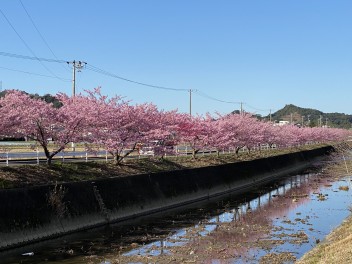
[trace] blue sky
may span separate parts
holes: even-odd
[[[79,60],[119,76],[143,83],[179,89],[191,89],[200,91],[192,96],[192,112],[201,114],[218,112],[226,113],[239,108],[239,104],[224,103],[204,97],[201,93],[223,101],[242,102],[245,110],[262,114],[277,110],[290,103],[303,107],[315,108],[325,112],[341,112],[352,114],[351,104],[352,92],[352,15],[352,1],[297,0],[293,1],[179,0],[175,1],[139,0],[112,1],[72,0],[49,1],[41,0],[21,0],[26,9],[57,58],[68,61]],[[20,89],[28,92],[41,94],[62,92],[71,93],[71,69],[66,64],[43,62],[0,56],[0,79],[3,89]],[[169,110],[178,108],[182,112],[189,112],[189,95],[187,91],[169,91],[142,86],[106,76],[86,68],[77,74],[77,92],[101,86],[104,94],[123,96],[134,103],[153,102],[162,109]],[[19,38],[0,12],[0,25],[1,31],[0,52],[47,58],[55,58],[36,31],[19,0],[1,0],[0,8],[26,44]],[[8,70],[4,68],[51,76],[52,73],[66,80],[26,74]]]

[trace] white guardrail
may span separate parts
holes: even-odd
[[[38,164],[42,161],[47,159],[44,152],[39,150],[39,148],[33,149],[33,144],[29,143],[11,142],[0,142],[0,165],[9,165],[10,162],[23,163],[25,160],[29,163],[36,163]],[[83,151],[72,151],[60,151],[52,160],[59,160],[63,162],[67,161],[67,159],[82,160],[88,161],[89,160],[105,159],[107,161],[113,159],[112,155],[105,150],[93,152]],[[192,154],[192,149],[188,146],[176,146],[172,151],[164,156],[186,156]],[[153,147],[148,147],[144,149],[143,148],[127,157],[128,158],[141,158],[150,156],[154,156],[154,152]],[[209,155],[218,151],[214,148],[199,150],[197,155]],[[263,144],[259,146],[251,149],[252,150],[263,150],[276,149],[275,144],[271,147],[267,144]],[[235,153],[235,148],[230,148],[227,150],[223,150],[219,153]],[[240,152],[246,152],[249,150],[245,147],[240,150]],[[21,149],[25,149],[27,151],[18,151]],[[125,152],[130,151],[130,149],[126,149]]]

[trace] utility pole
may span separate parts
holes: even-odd
[[[272,120],[272,115],[271,110],[270,108],[269,119],[270,123]]]
[[[291,112],[290,119],[290,124],[294,123],[293,122],[293,114]]]
[[[304,124],[304,117],[306,116],[301,116],[302,120],[302,124],[301,124],[303,128]]]
[[[76,69],[77,69],[79,73],[81,70],[87,63],[82,61],[77,61],[73,60],[72,62],[67,62],[67,64],[72,64],[73,71],[72,84],[72,97],[74,98],[76,94]],[[73,155],[71,156],[75,157],[75,144],[73,141],[71,144]]]
[[[328,126],[328,118],[326,116],[326,118],[325,122],[326,120],[325,125],[327,129]]]
[[[81,70],[87,63],[82,61],[76,61],[74,60],[70,62],[67,62],[67,64],[72,64],[73,73],[72,82],[72,96],[75,97],[76,93],[76,75],[76,68],[79,73]]]
[[[192,115],[192,89],[189,89],[189,112],[191,118]]]
[[[244,114],[243,113],[243,103],[241,101],[240,106],[240,115]]]

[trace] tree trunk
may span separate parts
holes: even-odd
[[[42,145],[43,149],[47,160],[46,159],[46,163],[49,167],[52,163],[52,159],[53,157],[54,156],[50,155],[50,153],[47,146],[43,144]]]
[[[47,159],[47,164],[49,167],[52,163],[52,161],[53,157],[64,149],[64,147],[61,147],[59,148],[55,151],[51,153],[48,150],[46,146],[44,149],[44,153],[45,152]]]
[[[117,153],[113,153],[113,157],[114,163],[115,165],[119,165],[123,158],[118,154]]]
[[[242,148],[237,148],[239,147],[235,148],[235,156],[238,157],[239,155],[239,150]]]
[[[198,150],[192,149],[192,159],[196,159],[196,154],[200,151]]]

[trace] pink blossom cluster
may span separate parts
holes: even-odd
[[[72,97],[58,93],[57,98],[62,102],[63,106],[58,108],[39,99],[35,99],[20,91],[7,91],[6,96],[0,99],[0,136],[15,137],[27,137],[37,142],[44,150],[49,164],[54,156],[67,147],[70,142],[85,142],[90,150],[104,149],[110,152],[118,162],[131,153],[137,150],[143,145],[147,145],[151,142],[161,142],[154,150],[162,155],[166,151],[171,151],[179,144],[187,145],[194,155],[199,151],[206,148],[219,151],[226,149],[234,149],[236,153],[243,148],[250,150],[263,144],[280,147],[293,146],[314,142],[332,142],[344,140],[349,136],[348,130],[331,128],[300,128],[292,125],[282,126],[275,126],[270,122],[261,121],[247,113],[241,114],[194,116],[178,112],[177,110],[169,111],[160,110],[153,103],[138,104],[134,105],[118,96],[110,98],[101,94],[100,88]],[[49,151],[49,143],[52,139],[55,146],[54,150]]]

